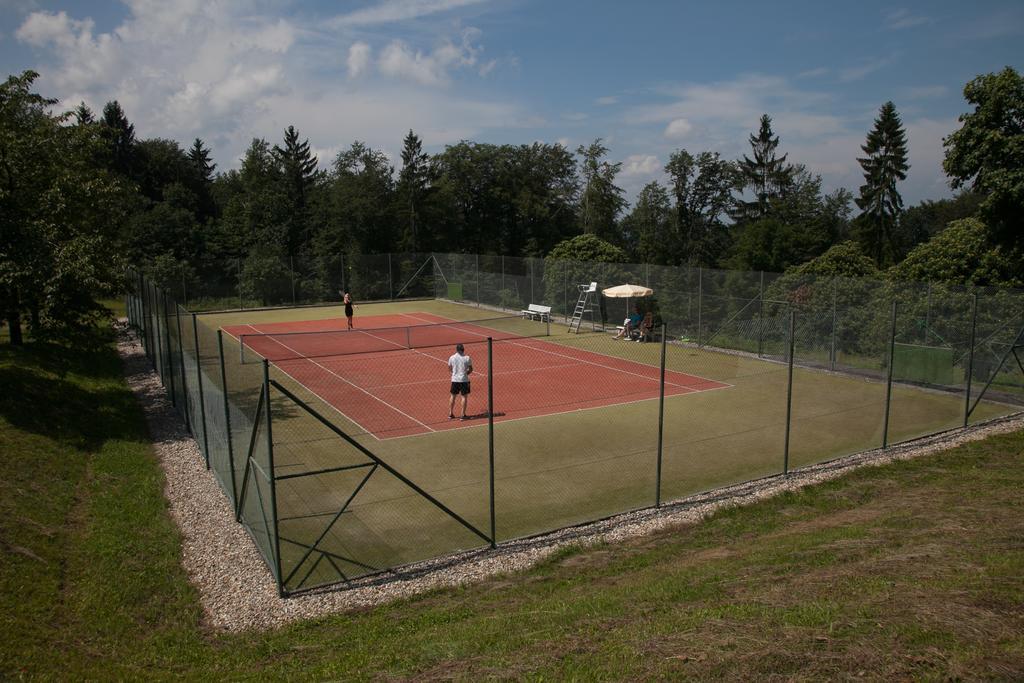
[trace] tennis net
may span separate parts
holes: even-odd
[[[453,321],[381,328],[252,333],[239,335],[240,359],[242,363],[261,362],[264,358],[274,362],[286,360],[384,352],[462,344],[485,343],[488,337],[498,340],[547,336],[551,333],[549,321],[530,320],[517,315],[466,321]]]

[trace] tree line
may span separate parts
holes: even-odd
[[[229,277],[245,283],[291,277],[322,287],[336,280],[341,254],[436,251],[524,256],[573,255],[573,238],[600,239],[629,261],[781,272],[823,258],[832,249],[853,250],[876,270],[896,267],[914,255],[915,275],[940,276],[949,265],[929,265],[928,245],[951,224],[973,217],[966,240],[986,252],[985,267],[962,266],[956,277],[980,284],[1022,284],[1020,211],[1024,202],[1024,86],[1020,75],[1010,68],[978,77],[966,85],[963,95],[975,110],[960,116],[961,127],[946,139],[945,169],[958,196],[905,208],[897,186],[909,173],[906,132],[893,102],[882,104],[858,159],[865,178],[856,195],[844,188],[825,194],[821,177],[787,155],[767,113],[749,137],[750,153],[731,160],[714,151],[675,150],[664,167],[668,181],[647,183],[630,207],[617,180],[623,164],[611,161],[601,138],[571,151],[560,144],[490,144],[464,140],[430,156],[415,131],[404,137],[398,166],[383,152],[358,141],[326,162],[315,157],[300,132],[290,125],[277,143],[254,137],[236,169],[218,172],[205,141],[196,138],[187,149],[169,138],[138,139],[128,116],[115,100],[96,113],[83,104],[59,115],[56,101],[33,92],[34,71],[11,77],[0,87],[0,311],[14,343],[26,322],[35,335],[67,335],[101,312],[94,300],[117,291],[124,264],[137,264],[158,281],[208,281]]]

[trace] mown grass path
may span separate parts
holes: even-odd
[[[263,633],[224,635],[205,630],[197,598],[178,563],[179,539],[162,497],[163,477],[149,446],[143,417],[121,377],[121,366],[109,340],[91,351],[42,346],[0,349],[0,678],[121,679],[129,678],[478,679],[483,677],[613,679],[672,677],[713,678],[1024,678],[1024,432],[991,438],[935,456],[860,471],[843,479],[717,515],[699,526],[680,528],[628,543],[564,551],[534,570],[457,589],[445,589],[373,610],[339,615]]]

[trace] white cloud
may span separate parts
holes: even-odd
[[[410,20],[471,5],[478,4],[487,0],[388,0],[377,5],[334,17],[326,23],[332,28],[363,26],[391,23]]]
[[[662,173],[664,166],[657,156],[648,154],[640,154],[638,155],[630,155],[624,160],[620,175],[625,178],[630,179],[638,177],[643,178],[649,178]]]
[[[669,122],[664,132],[664,137],[676,139],[685,138],[693,129],[692,125],[686,118],[678,118]]]
[[[371,49],[369,45],[360,41],[351,45],[348,52],[347,64],[348,78],[353,79],[360,77],[366,70],[369,65],[371,53]]]
[[[887,30],[900,30],[928,24],[932,22],[931,18],[921,15],[916,15],[906,8],[898,8],[886,12],[884,19],[884,28]]]
[[[600,97],[595,100],[595,103],[601,106],[607,106],[616,104],[619,102],[619,98],[616,96],[603,96],[605,97]]]
[[[470,27],[462,31],[460,44],[455,44],[449,39],[429,53],[413,49],[402,40],[394,40],[384,48],[378,61],[378,67],[382,73],[390,77],[413,81],[427,86],[446,85],[450,82],[450,72],[462,68],[474,67],[478,62],[478,56],[483,48],[473,42],[480,36],[480,30]],[[485,70],[490,71],[492,65]]]

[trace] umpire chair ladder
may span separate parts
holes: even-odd
[[[583,284],[577,285],[579,292],[579,297],[569,325],[569,331],[574,332],[578,334],[584,313],[588,310],[589,296],[597,291],[597,283],[592,281],[589,285]]]

